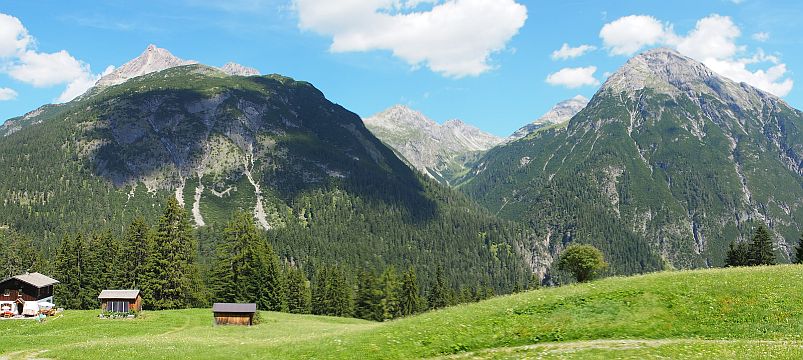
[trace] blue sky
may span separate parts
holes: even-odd
[[[616,71],[632,53],[656,46],[671,46],[738,80],[747,81],[782,96],[793,106],[803,108],[803,93],[798,76],[803,73],[803,6],[795,1],[724,0],[661,1],[395,0],[332,1],[328,0],[228,0],[122,1],[2,0],[0,8],[0,56],[0,100],[0,119],[8,119],[62,98],[68,85],[90,82],[110,65],[119,66],[142,52],[151,43],[167,49],[179,57],[217,66],[232,60],[267,73],[278,73],[314,83],[331,100],[365,117],[398,103],[409,105],[440,122],[456,117],[502,137],[541,115],[555,103],[579,94],[592,97],[607,73]],[[10,43],[8,35],[16,30],[15,18],[27,34],[27,44]],[[567,47],[563,59],[552,54],[566,43]],[[29,63],[51,68],[23,67]]]

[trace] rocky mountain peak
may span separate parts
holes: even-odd
[[[260,71],[254,68],[244,66],[240,64],[232,62],[229,62],[219,69],[228,75],[241,76],[256,76],[261,75]]]
[[[391,130],[406,127],[421,128],[425,128],[434,126],[438,126],[438,124],[420,112],[403,105],[397,104],[373,116],[364,119],[366,124],[372,126],[385,128]]]
[[[589,99],[581,95],[574,96],[576,97],[559,102],[543,115],[531,123],[526,125],[515,132],[507,139],[511,141],[522,138],[543,127],[555,124],[559,124],[567,122],[578,113],[585,108],[589,101]]]
[[[688,96],[691,100],[699,104],[704,95],[711,96],[743,111],[761,112],[762,108],[766,105],[774,106],[783,102],[780,98],[744,83],[738,83],[714,72],[705,65],[674,50],[665,48],[660,48],[647,51],[632,58],[605,82],[600,91],[610,90],[614,93],[627,93],[632,97],[640,90],[648,88],[658,93],[666,94],[674,97],[681,94]]]
[[[105,87],[120,84],[132,78],[164,70],[170,68],[184,65],[197,64],[197,61],[180,59],[167,50],[151,44],[149,44],[143,53],[101,78],[95,85],[99,87]]]

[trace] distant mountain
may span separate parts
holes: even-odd
[[[532,271],[544,275],[543,249],[522,226],[499,220],[457,192],[414,172],[366,128],[359,116],[329,101],[311,84],[278,75],[258,76],[229,76],[219,69],[199,64],[171,66],[183,62],[167,56],[170,52],[151,47],[86,95],[66,104],[45,106],[0,127],[0,218],[0,224],[35,238],[43,248],[52,250],[65,233],[110,231],[118,233],[138,214],[155,220],[167,198],[174,197],[185,207],[200,235],[217,229],[237,210],[249,211],[283,259],[315,267],[322,263],[357,267],[382,268],[391,264],[400,269],[415,266],[421,277],[433,276],[436,265],[442,265],[453,286],[487,284],[503,292],[527,284]],[[201,238],[202,252],[214,254],[214,245]],[[101,86],[127,78],[117,85]],[[164,70],[140,75],[163,66]],[[443,128],[463,127],[456,123]]]
[[[559,102],[546,113],[535,121],[519,129],[510,136],[508,140],[511,141],[523,138],[543,128],[555,125],[562,125],[568,122],[574,116],[582,110],[588,104],[589,100],[581,95],[578,95],[573,98]]]
[[[261,74],[257,69],[249,67],[244,66],[233,62],[229,62],[220,68],[223,72],[229,75],[242,76],[256,76]]]
[[[459,120],[450,120],[441,125],[430,119],[421,113],[401,105],[397,105],[364,120],[366,126],[379,138],[394,149],[417,170],[445,184],[449,184],[465,174],[472,164],[482,153],[503,142],[501,138],[484,132]]]
[[[638,272],[667,267],[689,268],[722,265],[730,242],[745,240],[759,223],[768,223],[774,236],[778,260],[787,260],[803,226],[803,115],[777,97],[742,83],[737,83],[715,73],[702,64],[669,49],[656,49],[634,57],[608,79],[586,107],[565,126],[541,131],[527,138],[498,147],[488,152],[472,171],[473,177],[461,188],[490,210],[505,218],[526,221],[539,232],[554,254],[571,242],[592,243],[603,249],[618,273]]]

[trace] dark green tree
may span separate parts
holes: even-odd
[[[401,283],[398,277],[395,267],[391,265],[382,273],[381,282],[383,296],[382,300],[383,316],[383,320],[389,320],[401,316],[401,305],[400,301],[401,297]]]
[[[449,289],[444,276],[442,267],[439,264],[436,270],[435,278],[430,288],[428,299],[430,309],[436,309],[445,307],[450,304],[449,297]]]
[[[156,228],[147,263],[144,270],[142,289],[145,306],[151,309],[177,309],[204,305],[206,301],[205,291],[197,264],[197,243],[185,211],[174,197],[170,197]]]
[[[754,266],[761,265],[773,265],[776,263],[771,236],[764,225],[759,225],[755,233],[749,246],[749,264]]]
[[[287,305],[287,311],[291,313],[302,314],[307,314],[311,312],[311,291],[309,283],[302,269],[289,265],[285,267],[285,284],[284,288]]]
[[[608,266],[601,251],[592,245],[569,245],[560,256],[558,263],[558,269],[570,272],[577,282],[586,282],[592,280],[608,267]]]
[[[403,276],[400,299],[400,311],[402,316],[408,316],[418,312],[420,306],[420,302],[419,288],[414,268],[410,267],[404,274]]]
[[[137,216],[128,227],[123,237],[120,266],[122,272],[120,288],[129,289],[139,289],[141,285],[141,277],[146,265],[148,256],[148,251],[151,247],[151,232],[150,228],[143,217]]]
[[[799,264],[803,264],[803,236],[802,234],[797,245],[795,248],[795,263]]]
[[[382,290],[373,271],[363,269],[358,272],[357,279],[357,285],[355,297],[354,313],[355,317],[368,320],[379,321],[383,320],[384,316],[384,310],[382,302],[383,298]]]
[[[0,229],[0,242],[3,248],[3,253],[0,257],[0,279],[3,279],[26,272],[31,272],[38,271],[44,265],[39,252],[29,237],[22,235],[10,230],[4,230]]]
[[[731,267],[748,266],[750,263],[750,256],[748,246],[748,244],[744,242],[734,243],[736,242],[731,242],[729,249],[726,255],[726,266]]]

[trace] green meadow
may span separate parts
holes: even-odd
[[[667,272],[631,277],[613,277],[590,283],[537,290],[444,309],[385,323],[375,323],[351,319],[264,312],[262,324],[251,327],[212,326],[211,310],[205,309],[147,312],[135,320],[103,320],[97,318],[98,311],[65,311],[62,316],[40,324],[33,321],[0,321],[0,359],[141,359],[212,358],[395,359],[429,358],[480,359],[597,359],[689,358],[694,359],[803,358],[803,265]]]

